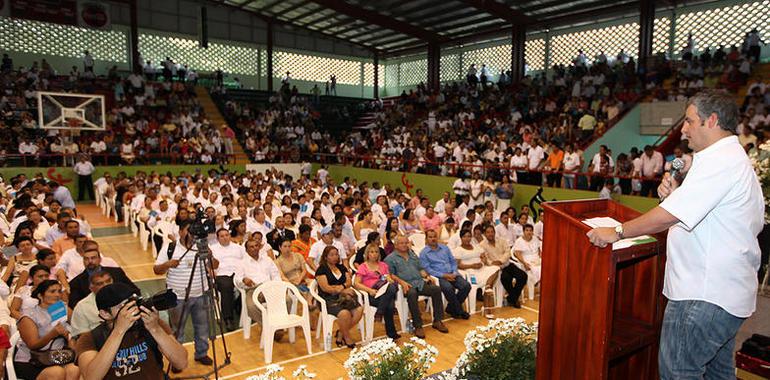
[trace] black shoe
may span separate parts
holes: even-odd
[[[522,304],[521,304],[520,300],[516,299],[511,305],[515,308],[519,309],[522,308]]]
[[[213,360],[207,355],[206,356],[199,358],[195,358],[195,361],[203,365],[208,366],[212,365],[213,364]]]
[[[460,318],[466,320],[468,320],[470,318],[470,314],[466,312],[462,312],[460,315]]]
[[[171,372],[175,374],[178,374],[182,372],[182,370],[180,369],[178,369],[172,366],[171,368]]]

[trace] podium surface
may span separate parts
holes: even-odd
[[[657,365],[658,343],[665,301],[662,293],[665,259],[665,233],[654,235],[657,240],[613,251],[611,245],[601,248],[592,245],[585,234],[592,229],[583,220],[598,217],[609,217],[624,222],[639,216],[639,212],[609,200],[579,200],[544,203],[544,220],[541,287],[536,376],[538,380],[565,379],[658,379]]]

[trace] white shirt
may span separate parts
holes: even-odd
[[[242,279],[247,278],[251,280],[257,285],[268,281],[281,281],[280,271],[276,265],[270,257],[260,252],[257,260],[246,254],[237,269],[234,276],[234,283],[241,287],[245,287]]]
[[[83,262],[83,258],[74,247],[63,252],[62,256],[54,268],[54,273],[60,269],[64,271],[68,281],[69,281],[84,271],[85,267]],[[102,255],[101,266],[106,267],[120,267],[114,259]]]
[[[537,169],[544,157],[544,150],[541,146],[536,146],[529,149],[528,154],[529,169],[532,170]]]
[[[496,237],[503,239],[507,241],[508,245],[513,245],[517,236],[515,234],[515,228],[514,224],[510,223],[506,225],[500,223],[495,226],[495,231]]]
[[[764,201],[761,188],[751,163],[735,135],[722,139],[694,155],[693,164],[682,184],[659,205],[681,221],[669,229],[667,241],[667,260],[663,293],[670,300],[700,300],[716,304],[732,315],[743,318],[750,316],[755,310],[758,283],[756,274],[759,268],[761,256],[757,236],[764,226]]]
[[[95,169],[93,165],[90,161],[80,162],[79,160],[74,166],[74,170],[76,174],[80,176],[84,176],[91,175],[94,171]]]
[[[244,247],[240,245],[231,242],[228,245],[224,246],[219,243],[210,246],[210,249],[214,258],[219,262],[219,266],[215,271],[217,276],[229,276],[235,274],[240,266],[241,266],[245,256],[247,255]]]
[[[327,245],[323,240],[319,240],[311,246],[308,256],[313,259],[317,267],[318,263],[319,264],[321,256],[323,252]],[[342,243],[338,241],[333,241],[331,245],[337,248],[340,256],[340,262],[344,262],[345,259],[347,259],[347,255],[346,250]]]
[[[575,152],[569,153],[565,152],[564,159],[563,157],[564,169],[566,171],[573,171],[577,169],[580,164],[580,159],[579,155]]]

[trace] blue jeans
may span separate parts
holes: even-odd
[[[455,281],[451,282],[439,277],[439,284],[442,292],[447,301],[447,312],[453,316],[457,316],[463,312],[462,306],[461,306],[468,296],[470,292],[471,286],[464,277],[456,273]]]
[[[733,316],[719,306],[703,301],[686,300],[682,301],[668,301],[665,311],[660,340],[659,366],[660,380],[677,379],[735,379],[735,371],[733,359],[733,351],[738,330],[745,319]]]
[[[172,326],[175,330],[181,324],[177,338],[178,342],[183,342],[184,338],[184,327],[186,324],[188,316],[192,316],[194,335],[195,359],[207,356],[209,345],[209,324],[208,315],[209,307],[205,296],[189,297],[188,301],[184,306],[181,298],[179,304],[175,307],[169,310],[169,314]],[[182,312],[183,306],[185,309],[184,318],[180,323],[179,319]]]

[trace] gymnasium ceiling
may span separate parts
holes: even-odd
[[[590,22],[604,17],[638,13],[640,0],[622,0],[616,1],[596,0],[363,0],[220,0],[214,2],[255,14],[267,20],[274,20],[289,27],[309,30],[342,40],[379,53],[386,57],[399,55],[425,49],[430,40],[445,45],[457,45],[510,33],[512,25],[527,25],[528,30],[541,30],[569,23]],[[656,1],[658,8],[672,5],[674,0]]]

